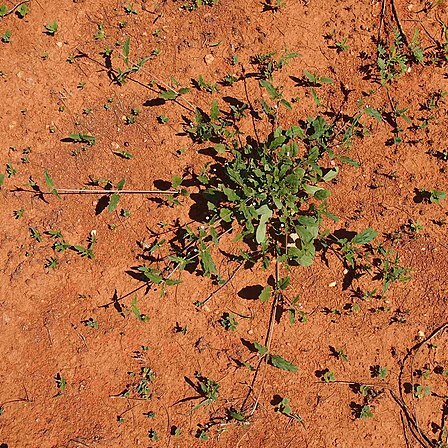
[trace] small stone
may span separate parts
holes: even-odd
[[[421,330],[419,330],[417,334],[418,338],[420,339],[424,339],[425,335],[425,333]]]
[[[332,282],[327,285],[330,287],[335,287],[337,286],[337,282],[335,281]]]
[[[63,42],[57,42],[56,45],[57,46],[60,48],[62,48],[63,44]]]
[[[344,275],[348,274],[349,270],[348,272],[348,269],[344,269],[343,273]]]
[[[211,65],[209,64],[213,63],[214,59],[215,59],[213,55],[211,54],[207,54],[204,58],[205,63],[208,65]]]

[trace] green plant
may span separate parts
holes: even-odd
[[[58,391],[58,392],[56,395],[56,397],[60,396],[65,390],[67,386],[67,382],[65,378],[61,373],[57,373],[54,378],[55,380]]]
[[[45,26],[46,33],[53,36],[54,35],[55,35],[59,28],[59,26],[56,20],[55,20],[51,22],[50,22],[46,25]]]
[[[124,6],[125,13],[128,15],[137,15],[138,13],[139,12],[135,9],[134,8],[132,3],[128,3],[128,4]]]
[[[442,191],[436,190],[431,190],[429,191],[430,195],[429,200],[431,203],[437,203],[441,200],[446,199],[446,193]]]
[[[415,29],[410,44],[410,50],[412,54],[413,58],[415,62],[420,64],[423,63],[424,57],[424,51],[421,45],[421,43],[418,29]]]
[[[372,408],[370,406],[366,405],[363,405],[359,413],[359,418],[364,419],[362,420],[367,420],[368,418],[372,418],[373,416]]]
[[[54,257],[51,257],[47,259],[45,264],[45,268],[50,269],[54,269],[56,268],[58,264],[58,260]]]
[[[322,377],[323,381],[327,383],[335,382],[336,381],[335,377],[334,372],[330,371],[331,370],[326,370]]]
[[[291,407],[289,403],[289,399],[285,397],[282,398],[282,399],[275,409],[275,412],[278,412],[284,415],[293,420],[295,420],[301,423],[303,421],[299,414],[293,412]]]
[[[74,250],[83,257],[90,258],[88,259],[93,259],[95,258],[94,251],[94,246],[97,240],[96,239],[96,230],[92,230],[89,235],[88,239],[88,243],[87,247],[81,246],[82,245],[77,245],[73,246]]]
[[[343,38],[342,40],[335,42],[334,47],[335,45],[336,50],[338,53],[347,51],[350,48],[348,44],[347,46],[347,42],[348,38]]]
[[[414,389],[414,397],[418,399],[421,399],[427,396],[431,395],[431,390],[430,386],[416,385]]]
[[[188,2],[183,4],[182,8],[188,11],[192,11],[198,9],[199,7],[206,6],[213,6],[217,4],[218,4],[218,0],[188,0]]]
[[[87,327],[94,329],[98,329],[99,328],[98,321],[92,317],[82,321],[82,324]]]
[[[29,7],[26,3],[22,3],[16,10],[16,12],[19,18],[24,18],[29,12]]]
[[[8,178],[10,178],[17,174],[17,170],[15,169],[11,163],[7,163],[6,166],[6,173]]]
[[[228,312],[224,313],[219,322],[226,330],[235,331],[237,327],[238,323],[236,319],[236,316],[232,313],[226,313]]]
[[[253,344],[255,349],[262,358],[266,359],[267,363],[279,369],[291,372],[297,372],[298,368],[293,364],[279,355],[274,355],[268,352],[268,348],[260,343],[254,342]]]
[[[317,87],[321,86],[323,84],[327,84],[332,83],[334,82],[332,78],[324,77],[323,77],[316,73],[312,73],[306,70],[303,71],[305,77],[312,86]]]
[[[6,30],[3,35],[2,34],[1,41],[4,43],[9,43],[11,39],[12,33],[10,30]]]
[[[394,36],[394,43],[387,48],[382,44],[378,44],[377,48],[378,52],[377,64],[380,74],[382,85],[392,82],[397,77],[405,73],[407,69],[408,58],[403,51],[403,41],[401,33],[396,29]]]
[[[94,39],[97,40],[104,39],[106,38],[106,34],[104,30],[104,26],[101,24],[97,24],[97,31],[94,36]]]
[[[21,219],[24,215],[25,211],[24,209],[21,209],[13,211],[13,215],[15,219]]]
[[[92,135],[85,133],[74,133],[69,135],[66,139],[67,141],[74,142],[84,143],[90,145],[88,146],[93,146],[95,143],[95,137]]]
[[[265,0],[263,3],[263,11],[270,11],[274,13],[279,12],[281,9],[286,7],[286,4],[284,0]]]
[[[31,234],[31,238],[32,238],[38,242],[43,242],[41,233],[34,227],[30,227],[29,229]]]
[[[131,303],[131,307],[130,307],[132,312],[136,317],[139,321],[144,322],[148,322],[150,318],[145,314],[141,313],[138,307],[137,306],[137,297],[135,294],[134,296]]]
[[[217,92],[217,88],[216,84],[208,83],[203,79],[202,75],[199,75],[198,79],[197,80],[193,80],[193,82],[199,90],[201,90],[210,93]]]
[[[218,399],[220,386],[217,382],[203,376],[198,372],[195,372],[195,377],[198,381],[195,389],[199,394],[198,398],[202,398],[199,404],[193,407],[192,412],[203,406],[208,405]]]
[[[398,253],[379,245],[376,251],[380,258],[379,275],[383,282],[382,294],[384,294],[389,288],[392,283],[399,282],[403,282],[408,280],[412,277],[408,275],[410,273],[410,269],[406,267],[401,266]]]

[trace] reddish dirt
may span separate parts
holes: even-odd
[[[447,149],[447,100],[441,101],[427,129],[414,131],[402,120],[405,143],[389,146],[384,143],[393,136],[390,124],[369,119],[370,136],[356,139],[348,154],[362,164],[359,169],[344,165],[329,201],[330,208],[342,221],[327,226],[358,231],[370,226],[378,230],[382,240],[412,219],[424,227],[417,235],[402,234],[390,244],[399,252],[402,265],[412,268],[411,280],[391,286],[386,302],[354,300],[351,289],[342,290],[343,265],[331,254],[326,265],[318,256],[311,268],[292,268],[290,290],[310,317],[308,323],[291,325],[286,317],[275,327],[271,349],[300,367],[295,375],[270,367],[262,368],[254,389],[260,403],[247,424],[216,425],[210,432],[208,442],[196,439],[197,425],[224,415],[225,409],[241,406],[254,375],[234,360],[248,360],[250,353],[241,340],[264,340],[270,315],[264,303],[239,297],[244,287],[263,284],[273,271],[243,270],[201,310],[193,305],[215,290],[209,279],[182,272],[184,282],[161,299],[157,291],[137,292],[139,310],[151,319],[141,323],[131,314],[124,317],[110,304],[115,290],[129,312],[133,290],[142,284],[127,273],[132,266],[142,264],[140,242],[153,243],[148,229],[159,230],[158,222],[189,222],[190,199],[177,208],[162,207],[145,195],[123,196],[116,213],[95,213],[97,197],[83,195],[45,196],[47,203],[32,194],[13,190],[27,185],[30,176],[42,186],[44,169],[49,170],[57,188],[84,188],[90,178],[126,179],[126,189],[149,189],[191,167],[197,170],[210,159],[183,134],[182,116],[190,113],[173,103],[151,107],[146,104],[158,96],[147,84],[154,79],[169,82],[171,74],[185,87],[200,74],[214,83],[233,71],[251,72],[250,56],[286,49],[300,53],[276,78],[288,97],[299,97],[293,112],[282,111],[279,119],[284,127],[323,111],[315,106],[307,87],[299,87],[289,76],[303,77],[303,69],[334,78],[336,83],[319,88],[328,109],[354,115],[361,97],[373,107],[391,111],[390,100],[404,108],[413,122],[429,114],[420,107],[433,92],[448,89],[446,64],[413,65],[410,72],[396,80],[386,92],[361,69],[376,62],[376,44],[382,8],[381,1],[288,1],[278,13],[264,12],[261,2],[222,0],[216,5],[189,12],[181,9],[182,2],[133,2],[138,15],[125,15],[125,1],[30,0],[30,13],[21,20],[14,13],[0,20],[0,36],[8,29],[12,31],[11,43],[0,43],[0,104],[1,168],[10,162],[18,172],[1,187],[0,232],[1,387],[0,446],[4,448],[169,446],[174,447],[400,447],[438,446],[447,417],[447,378],[440,373],[448,368],[447,333],[442,331],[407,358],[410,349],[448,321],[448,271],[446,238],[447,200],[434,204],[414,202],[415,187],[448,191],[447,163],[427,153]],[[444,1],[425,9],[425,3],[395,0],[398,16],[408,37],[417,26],[425,48],[433,45],[429,35],[442,40],[438,19],[448,21],[448,10]],[[130,59],[134,60],[158,49],[160,53],[138,73],[122,87],[110,82],[99,52],[130,36]],[[220,382],[219,401],[191,412],[199,400],[181,401],[196,394],[184,377],[194,380],[195,371]],[[71,250],[55,255],[53,241],[44,231],[59,229],[70,244],[85,244],[90,231],[96,229],[95,260],[84,259]],[[373,417],[365,420],[353,416],[363,397],[345,382],[382,384],[383,393],[374,402]],[[155,373],[148,401],[117,397],[145,366]],[[213,99],[229,96],[247,100],[243,82],[212,95],[192,89],[187,99],[208,110]],[[421,445],[407,428],[405,413],[393,398],[393,394],[417,414],[419,427],[434,445]],[[75,157],[70,151],[81,146],[60,141],[74,131],[88,131],[96,136],[96,144]],[[272,400],[277,395],[289,397],[293,410],[303,418],[303,425],[275,412]],[[403,382],[430,385],[432,393],[420,400],[399,389],[401,371]],[[242,314],[236,332],[226,331],[218,322],[223,312]],[[390,36],[395,25],[390,1],[386,0],[381,33]],[[348,37],[349,50],[337,54],[324,36],[334,32],[337,40]],[[247,80],[247,95],[258,108],[261,92],[256,80]],[[324,383],[315,373],[328,367],[342,383]],[[389,374],[383,382],[371,377],[370,366],[387,366]],[[56,18],[60,28],[54,37],[43,33],[43,26]],[[225,278],[233,272],[235,265],[218,257],[220,271]],[[141,110],[133,125],[125,125],[123,119],[133,107]],[[343,348],[350,362],[337,360],[329,347]],[[113,153],[117,145],[135,155],[128,161]],[[94,40],[97,24],[103,24],[107,39]],[[65,390],[59,391],[54,377],[59,373],[67,380]],[[30,226],[43,233],[42,243],[30,238]],[[53,270],[44,267],[48,258],[57,257],[60,264]],[[98,321],[98,330],[81,324],[90,317]],[[361,310],[350,314],[343,306],[357,302]],[[173,331],[177,324],[189,327],[186,335]],[[228,62],[235,52],[241,64],[234,68]],[[22,163],[23,149],[30,147],[29,163]],[[171,120],[162,126],[156,118],[165,113]],[[150,429],[157,431],[159,442],[148,439]],[[181,429],[180,437],[170,435],[173,424]],[[119,216],[121,206],[130,210],[131,217]],[[86,54],[69,64],[68,55]],[[13,211],[25,209],[23,218],[16,219]],[[208,65],[203,58],[211,53],[215,59]],[[342,88],[350,92],[345,103]],[[143,413],[155,412],[153,420]],[[385,311],[371,312],[382,305]]]

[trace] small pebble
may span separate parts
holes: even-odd
[[[327,285],[330,287],[336,287],[337,283],[336,281],[332,282]]]
[[[214,60],[215,59],[213,55],[211,54],[207,54],[204,58],[205,63],[208,65],[210,65]]]

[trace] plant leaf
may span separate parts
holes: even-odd
[[[290,362],[286,360],[282,357],[279,355],[271,355],[269,358],[269,362],[275,367],[279,368],[279,369],[288,371],[293,372],[297,372],[298,368]]]
[[[271,288],[270,286],[266,286],[262,291],[259,297],[259,300],[263,303],[267,302],[269,299],[271,295]]]
[[[351,241],[354,244],[362,245],[371,242],[378,234],[378,233],[375,229],[371,228],[367,228],[367,229],[357,234]]]
[[[213,120],[217,120],[219,117],[220,113],[217,101],[215,100],[214,99],[211,106],[210,115],[210,119]]]
[[[117,193],[113,193],[115,194],[112,194],[109,200],[108,208],[108,212],[111,213],[116,209],[120,199],[120,195]]]
[[[267,353],[267,348],[263,345],[256,342],[253,343],[253,344],[255,348],[261,356]]]

